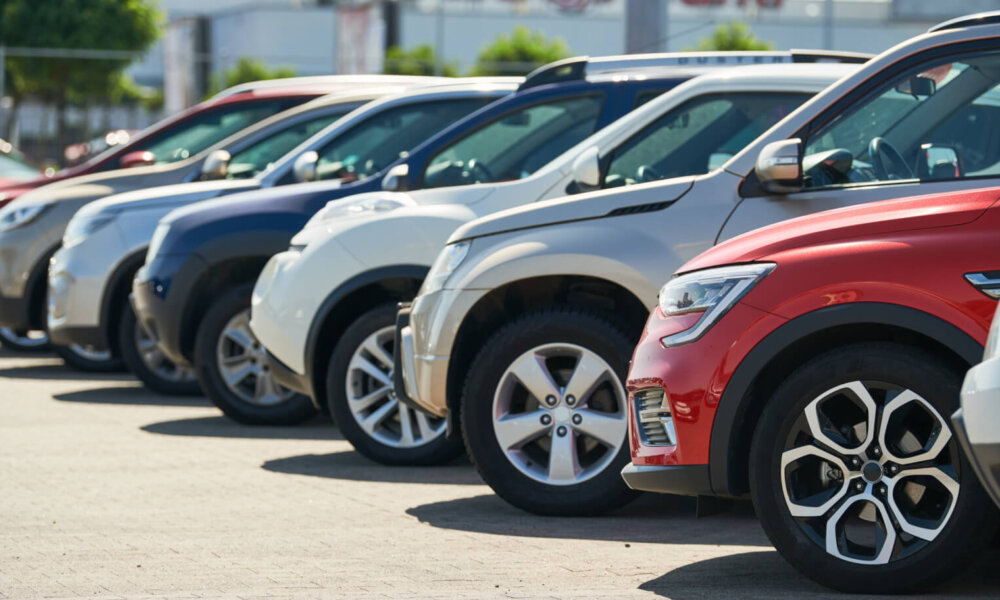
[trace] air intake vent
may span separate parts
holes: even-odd
[[[966,280],[979,290],[988,296],[995,299],[1000,299],[1000,271],[987,271],[985,272],[969,273],[965,275]]]
[[[648,446],[662,446],[675,445],[675,435],[671,412],[668,405],[664,400],[664,391],[660,388],[653,388],[637,392],[634,396],[635,412],[638,422],[641,442]]]
[[[641,213],[652,212],[662,210],[668,206],[673,202],[658,202],[648,204],[623,207],[615,209],[609,212],[607,216],[618,216]]]

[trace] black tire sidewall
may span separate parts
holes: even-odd
[[[205,395],[227,416],[238,422],[253,425],[294,425],[307,420],[316,414],[316,410],[309,398],[301,394],[296,394],[286,402],[270,406],[259,406],[250,404],[237,397],[226,385],[218,368],[216,356],[219,338],[228,322],[236,315],[250,308],[252,286],[248,284],[230,290],[221,295],[207,310],[198,328],[195,340],[194,361],[198,382]]]
[[[134,312],[130,305],[125,305],[119,318],[118,333],[118,346],[122,361],[127,369],[134,375],[148,388],[160,394],[178,396],[190,396],[201,395],[201,389],[196,379],[184,382],[163,379],[151,369],[147,365],[142,358],[136,345],[136,330],[138,326],[138,322]]]
[[[540,345],[554,343],[574,344],[595,352],[607,362],[624,382],[634,342],[619,327],[596,315],[571,309],[551,309],[523,316],[505,326],[485,344],[469,369],[461,400],[461,419],[466,449],[481,475],[494,491],[508,502],[527,511],[544,515],[571,516],[588,516],[602,514],[626,504],[639,494],[628,488],[621,477],[620,471],[630,460],[629,445],[626,438],[615,457],[604,471],[582,483],[566,486],[547,485],[530,478],[511,463],[499,445],[493,427],[493,402],[495,391],[504,372],[523,353]]]
[[[464,451],[461,440],[456,437],[449,439],[443,435],[429,443],[416,448],[405,449],[388,446],[371,437],[362,429],[349,409],[345,383],[350,362],[358,346],[369,336],[378,330],[395,324],[397,308],[395,303],[386,303],[369,310],[350,325],[338,339],[326,368],[326,405],[345,438],[363,455],[379,463],[393,465],[432,465],[445,463],[454,459]]]
[[[0,347],[12,351],[23,353],[40,353],[50,351],[50,344],[48,343],[32,346],[22,344],[4,337],[0,336]]]
[[[750,455],[750,475],[751,495],[762,526],[776,548],[792,565],[811,578],[829,587],[848,592],[867,593],[899,593],[919,591],[959,572],[989,540],[996,529],[996,512],[961,451],[956,452],[960,465],[961,489],[948,526],[936,539],[914,555],[886,565],[860,565],[834,558],[810,538],[787,511],[780,483],[780,456],[789,432],[807,404],[824,392],[840,384],[856,380],[884,381],[913,390],[933,406],[946,421],[958,406],[961,372],[942,363],[941,359],[914,347],[888,343],[868,343],[849,346],[831,351],[810,361],[792,373],[776,391],[765,408],[754,435]]]

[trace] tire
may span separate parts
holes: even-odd
[[[396,305],[386,303],[369,310],[348,327],[337,342],[326,370],[326,402],[332,416],[342,433],[358,452],[372,460],[386,465],[432,465],[445,463],[459,456],[464,450],[460,438],[446,438],[446,422],[400,403],[396,398],[392,385],[393,356],[395,337]]]
[[[469,369],[461,401],[461,420],[466,448],[482,477],[501,498],[524,510],[542,515],[585,516],[601,514],[629,503],[639,494],[626,486],[619,473],[631,457],[627,440],[627,398],[622,385],[635,341],[615,325],[599,316],[573,309],[551,309],[523,316],[500,329],[485,345]],[[520,416],[531,428],[506,429],[501,447],[494,414],[510,418]],[[567,386],[570,373],[584,368],[595,374],[587,385]],[[536,382],[534,394],[512,373],[516,370]],[[550,461],[552,444],[558,444],[567,460]],[[603,436],[610,444],[598,443],[592,433],[596,426],[602,426]],[[583,391],[578,399],[571,393],[578,388]],[[575,452],[582,442],[586,455]]]
[[[103,373],[121,372],[125,369],[122,361],[109,350],[99,351],[79,346],[65,346],[51,345],[52,349],[64,362],[69,367],[82,372]]]
[[[202,395],[194,370],[178,366],[164,356],[149,336],[141,329],[131,306],[127,305],[123,307],[118,326],[118,345],[122,361],[127,369],[139,379],[148,388],[163,395],[185,396]]]
[[[194,359],[198,381],[203,392],[227,416],[241,423],[253,425],[291,425],[300,423],[314,416],[317,412],[309,398],[277,385],[270,374],[263,350],[248,327],[252,286],[244,285],[224,293],[206,312],[196,333]],[[224,368],[230,373],[246,368],[247,374],[232,386],[226,383],[223,374]],[[242,356],[243,360],[234,360],[227,368],[220,364],[221,353],[233,359]]]
[[[932,433],[935,426],[952,433],[950,416],[957,407],[963,372],[919,348],[891,343],[864,343],[833,350],[806,363],[791,374],[774,393],[763,411],[753,438],[750,455],[750,482],[752,499],[765,531],[779,552],[803,574],[828,587],[851,593],[905,593],[921,591],[961,571],[994,536],[998,516],[954,438]],[[919,538],[911,534],[913,522],[907,515],[917,516],[925,530]],[[933,476],[911,474],[918,468],[926,468]],[[826,550],[830,529],[834,533],[831,551]],[[828,454],[819,459],[816,447]]]
[[[48,351],[50,348],[47,334],[43,331],[15,331],[7,327],[0,327],[0,347],[17,352],[31,353]]]

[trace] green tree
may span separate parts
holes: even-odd
[[[436,55],[432,46],[428,44],[423,44],[408,50],[395,46],[388,49],[385,56],[383,72],[387,74],[412,75],[435,75]],[[442,75],[449,77],[458,77],[458,71],[454,63],[444,63],[442,67]]]
[[[525,75],[536,67],[570,56],[569,48],[561,38],[547,40],[541,32],[534,32],[523,26],[518,26],[510,36],[502,35],[481,50],[471,74],[491,76],[498,75]]]
[[[153,0],[62,0],[58,2],[31,0],[1,0],[0,5],[0,44],[13,48],[43,48],[73,51],[108,50],[138,53],[144,52],[158,39],[161,29],[162,17]],[[130,64],[131,58],[99,59],[76,57],[12,57],[5,60],[5,80],[16,107],[26,95],[34,95],[44,101],[54,104],[57,110],[57,137],[61,146],[66,127],[66,107],[69,100],[100,97],[110,88],[117,86],[123,70]]]
[[[297,76],[295,70],[289,67],[279,67],[272,69],[257,60],[246,57],[241,57],[235,66],[220,73],[215,74],[208,95],[213,95],[224,89],[248,82],[293,77]]]
[[[733,22],[717,26],[712,35],[701,39],[695,48],[690,48],[686,50],[711,51],[757,51],[773,49],[773,43],[761,40],[753,35],[746,23],[740,22]]]

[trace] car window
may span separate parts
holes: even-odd
[[[640,107],[650,101],[663,94],[666,90],[656,90],[652,91],[648,91],[640,93],[637,95],[635,103],[633,109]]]
[[[317,179],[341,178],[349,181],[364,179],[377,173],[397,160],[407,152],[448,125],[490,102],[492,98],[466,99],[415,103],[388,109],[371,117],[339,136],[331,143],[318,151]]]
[[[424,187],[430,188],[514,180],[526,177],[593,133],[597,127],[604,96],[591,95],[587,96],[560,99],[515,110],[497,118],[444,149],[430,160],[424,174]]]
[[[1000,174],[1000,142],[993,136],[984,134],[1000,123],[1000,52],[979,52],[923,64],[896,77],[836,117],[805,140],[803,164],[803,186],[812,189],[905,180],[944,180]]]
[[[186,159],[205,150],[216,143],[241,130],[300,102],[289,99],[228,104],[208,109],[137,145],[135,150],[147,150],[153,153],[157,163],[168,163]]]
[[[279,130],[234,154],[229,162],[227,175],[227,179],[243,179],[255,177],[300,144],[348,112],[344,110],[326,114],[299,122]]]
[[[24,180],[35,179],[41,175],[39,172],[27,164],[21,161],[19,156],[13,150],[9,153],[4,153],[3,148],[4,142],[0,139],[0,180],[6,179],[19,181]]]
[[[745,92],[706,95],[689,101],[659,117],[627,142],[614,151],[605,176],[603,187],[616,187],[666,178],[705,173],[719,167],[768,129],[810,98],[810,94]]]

